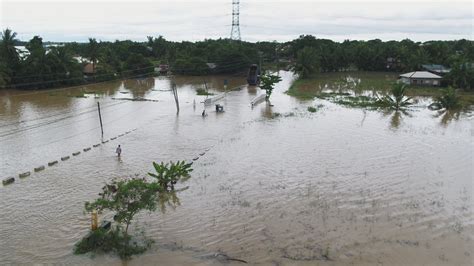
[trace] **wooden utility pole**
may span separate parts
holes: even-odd
[[[101,115],[100,107],[100,103],[98,102],[97,101],[98,111],[99,117],[101,129],[102,136],[103,138],[103,125]]]
[[[176,84],[173,81],[172,88],[172,89],[175,100],[177,111],[178,114],[179,112],[179,101],[178,97]]]

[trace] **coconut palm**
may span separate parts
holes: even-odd
[[[19,58],[18,50],[17,50],[15,46],[16,38],[17,33],[7,28],[1,33],[0,50],[0,57],[4,59],[7,64],[10,65],[14,64],[14,65],[18,64]]]
[[[93,72],[95,72],[95,66],[97,62],[99,54],[99,46],[95,38],[89,38],[89,42],[87,50],[87,55],[90,60],[91,59]]]
[[[392,108],[396,110],[399,110],[412,104],[411,99],[411,97],[406,97],[406,85],[402,83],[394,83],[390,91],[390,95],[386,95],[380,100],[382,104],[388,107]]]
[[[438,97],[437,98],[435,102],[437,104],[442,108],[449,110],[453,109],[457,109],[461,107],[459,100],[459,96],[457,94],[455,89],[451,87],[447,88],[449,89],[444,90],[442,95]]]
[[[1,68],[0,78],[0,82],[6,85],[11,82],[12,78],[18,70],[20,60],[18,51],[15,46],[16,38],[16,33],[11,30],[7,28],[1,33],[0,46],[0,61],[4,64]]]

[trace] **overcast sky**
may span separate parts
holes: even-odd
[[[417,41],[435,40],[468,39],[473,40],[474,8],[472,1],[444,0],[440,1],[422,0],[400,0],[396,1],[372,0],[325,0],[301,1],[281,0],[277,1],[259,0],[240,0],[240,28],[242,39],[247,41],[272,40],[283,41],[292,40],[302,34],[311,34],[319,38],[327,38],[337,41],[350,40],[365,40],[378,38],[384,40],[399,40],[407,38]],[[36,0],[0,0],[0,28],[10,28],[17,32],[20,39],[27,40],[38,34],[46,41],[86,41],[90,36],[102,40],[128,39],[140,41],[146,40],[146,36],[163,36],[167,39],[176,41],[187,40],[193,41],[206,39],[226,38],[230,36],[232,17],[232,0],[186,0],[147,0],[143,1],[77,0],[48,1]]]

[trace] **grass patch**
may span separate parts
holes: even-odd
[[[203,96],[207,96],[214,95],[214,93],[210,93],[206,90],[202,88],[198,88],[196,91],[197,95]]]
[[[350,107],[353,107],[375,109],[379,108],[388,107],[387,105],[382,102],[378,99],[366,96],[349,96],[332,100],[334,103]]]
[[[318,110],[314,107],[310,106],[306,109],[310,112],[313,113],[314,113]]]
[[[302,99],[308,99],[306,100],[312,99],[318,95],[320,91],[313,88],[312,82],[311,79],[297,79],[299,80],[295,80],[288,90],[286,92],[288,95],[296,97]]]

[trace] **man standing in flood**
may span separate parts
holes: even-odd
[[[121,147],[119,144],[117,148],[116,147],[116,152],[119,158],[121,155],[121,150],[122,152]]]

